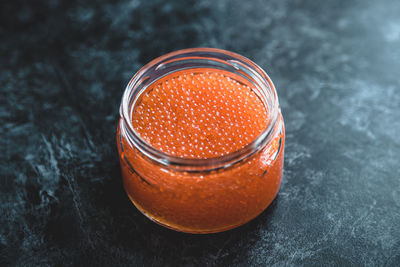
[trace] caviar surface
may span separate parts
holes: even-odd
[[[267,112],[262,102],[252,88],[218,71],[201,71],[197,72],[184,72],[174,75],[169,75],[149,87],[146,92],[139,100],[133,113],[132,120],[133,126],[142,138],[152,146],[170,155],[188,158],[211,158],[226,155],[242,148],[254,140],[265,128],[267,124]]]

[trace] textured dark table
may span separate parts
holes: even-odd
[[[93,2],[51,0],[47,1],[2,1],[0,7],[0,265],[52,265],[114,266],[119,265],[172,266],[323,265],[365,265],[394,266],[400,263],[400,1],[215,1],[101,1]],[[270,74],[277,88],[287,129],[287,140],[284,177],[279,196],[263,214],[243,227],[220,234],[199,236],[173,232],[150,222],[133,207],[123,191],[115,142],[115,131],[121,94],[130,77],[144,64],[156,57],[172,50],[199,46],[218,47],[238,52],[254,60]]]

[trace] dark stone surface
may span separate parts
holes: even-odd
[[[259,1],[226,0],[220,1],[86,1],[1,1],[0,9],[0,266],[52,265],[115,266],[119,265],[176,266],[318,265],[363,265],[392,266],[400,264],[400,19],[400,3],[396,1],[291,1],[287,0]],[[277,88],[287,129],[287,140],[284,179],[278,198],[261,216],[241,228],[220,234],[199,236],[173,232],[150,222],[133,207],[123,191],[114,137],[120,100],[124,88],[131,76],[148,61],[169,51],[198,46],[218,47],[238,52],[254,60],[270,74]]]

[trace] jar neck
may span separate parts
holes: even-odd
[[[278,100],[275,88],[271,80],[268,76],[258,65],[246,58],[237,54],[225,50],[206,48],[194,48],[181,50],[164,55],[150,62],[135,74],[128,84],[123,95],[120,110],[121,122],[120,126],[122,135],[126,138],[130,145],[135,148],[151,160],[174,169],[190,172],[195,171],[210,171],[231,166],[249,157],[261,149],[270,142],[275,133],[280,130],[280,113]],[[138,100],[148,87],[163,77],[179,71],[191,69],[205,69],[203,68],[227,71],[237,76],[242,80],[250,84],[265,106],[268,113],[267,126],[256,139],[241,149],[223,156],[203,159],[196,159],[177,157],[158,150],[143,140],[135,130],[132,124],[132,117],[135,106]]]

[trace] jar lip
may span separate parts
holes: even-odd
[[[151,61],[141,68],[133,77],[128,84],[123,95],[120,108],[121,124],[121,133],[127,138],[128,142],[149,158],[165,166],[174,166],[185,171],[195,171],[199,170],[204,171],[228,167],[244,159],[249,157],[261,149],[266,144],[270,141],[275,131],[278,127],[277,123],[280,111],[279,103],[275,87],[272,81],[262,68],[249,59],[236,53],[221,49],[201,47],[202,48],[191,48],[174,51],[161,56]],[[270,89],[271,106],[269,112],[269,121],[265,129],[251,142],[239,150],[217,157],[201,159],[186,158],[174,156],[158,150],[142,139],[133,127],[131,115],[135,101],[132,105],[132,101],[137,99],[141,92],[145,91],[147,87],[138,87],[143,80],[143,78],[147,79],[149,77],[143,77],[149,69],[157,65],[156,69],[164,63],[173,59],[175,60],[184,59],[185,56],[198,57],[205,57],[217,60],[223,58],[229,59],[230,64],[234,64],[236,68],[245,68],[260,81],[265,84],[260,84],[261,90],[266,90]]]

